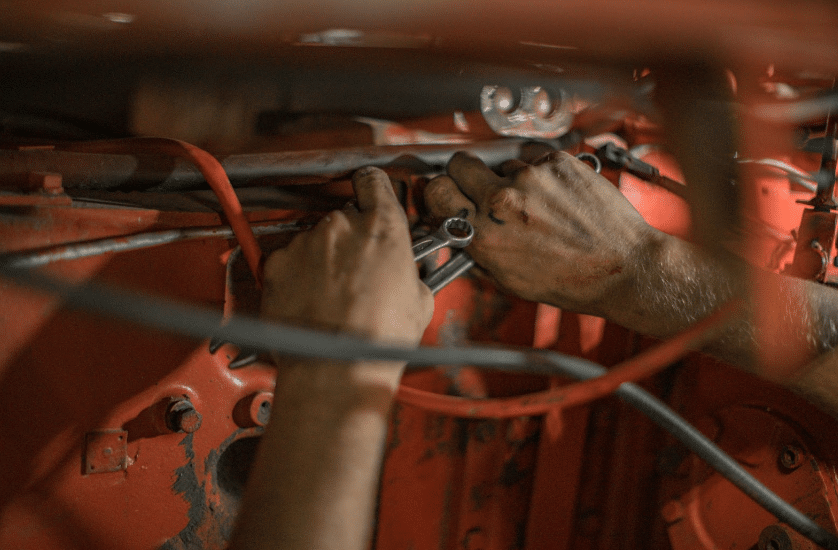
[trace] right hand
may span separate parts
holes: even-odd
[[[564,152],[550,153],[532,165],[513,160],[503,166],[506,177],[498,176],[477,158],[461,152],[456,154],[449,163],[446,175],[435,178],[425,188],[425,204],[434,220],[464,214],[476,229],[474,239],[468,250],[479,266],[486,270],[502,287],[524,298],[586,313],[605,315],[615,295],[633,287],[631,282],[637,274],[639,259],[648,255],[659,233],[648,225],[614,185],[574,157]]]

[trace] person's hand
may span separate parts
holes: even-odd
[[[387,429],[387,417],[404,363],[392,361],[339,361],[290,359],[279,362],[271,419],[260,442],[231,548],[281,548],[288,550],[324,549],[361,550],[368,547],[374,521],[376,492]],[[262,306],[262,317],[329,330],[353,333],[387,343],[408,346],[417,345],[434,309],[432,293],[419,279],[412,252],[407,220],[384,171],[368,168],[357,171],[352,179],[358,205],[328,214],[314,229],[296,236],[287,248],[273,252],[265,263]]]
[[[464,214],[476,229],[474,239],[468,250],[479,266],[485,270],[504,288],[524,298],[587,313],[604,314],[614,293],[632,277],[638,255],[648,255],[644,249],[651,246],[658,235],[613,185],[567,152],[548,154],[533,165],[511,160],[502,167],[506,177],[498,176],[477,158],[464,153],[457,153],[448,164],[448,176],[439,176],[428,183],[424,194],[426,207],[434,220]]]
[[[352,333],[395,344],[414,345],[418,343],[433,313],[433,296],[419,278],[413,257],[407,219],[394,193],[388,176],[377,168],[365,168],[356,172],[353,181],[357,204],[329,214],[312,230],[296,236],[288,247],[273,252],[265,262],[262,316],[270,319],[294,323],[316,328]]]

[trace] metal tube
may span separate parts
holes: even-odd
[[[182,241],[206,238],[234,238],[233,230],[228,226],[206,227],[184,228],[152,232],[67,244],[34,251],[11,253],[0,256],[0,264],[13,268],[34,268],[64,260],[72,260],[112,253],[147,248]],[[299,224],[282,222],[266,225],[252,225],[254,235],[267,235],[302,229]]]

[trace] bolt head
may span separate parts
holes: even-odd
[[[759,537],[757,546],[759,550],[794,550],[795,546],[792,539],[786,529],[786,528],[780,525],[770,525],[761,532]]]
[[[168,407],[166,417],[166,424],[169,429],[174,432],[194,433],[200,428],[202,420],[202,415],[196,410],[191,402],[186,399],[173,401]]]
[[[494,93],[493,100],[495,108],[502,113],[509,113],[515,108],[515,99],[511,89],[504,87],[498,87]]]
[[[780,466],[787,471],[792,471],[797,469],[803,464],[804,454],[802,450],[793,445],[786,445],[781,450],[778,458]]]

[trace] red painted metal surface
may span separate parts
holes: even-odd
[[[3,459],[0,540],[5,548],[222,548],[232,525],[247,466],[259,434],[261,403],[271,401],[272,368],[261,363],[235,371],[226,368],[237,352],[230,345],[211,355],[205,342],[195,342],[63,309],[57,302],[3,282],[3,374],[0,392],[3,422],[0,433],[6,453]],[[753,541],[773,522],[758,507],[681,453],[638,414],[608,401],[591,406],[542,406],[538,413],[508,418],[469,419],[426,411],[407,402],[398,404],[393,413],[382,481],[376,540],[377,548],[658,548],[671,543],[673,548],[728,547]],[[808,495],[804,510],[833,523],[831,494],[835,491],[833,421],[777,388],[741,381],[741,375],[690,358],[688,369],[665,375],[654,383],[686,410],[702,410],[693,420],[723,416],[726,433],[749,433],[755,472],[793,502]],[[425,343],[459,344],[482,341],[551,348],[615,365],[635,356],[645,345],[636,335],[593,318],[525,302],[504,295],[479,279],[460,279],[440,293]],[[230,241],[208,239],[51,265],[50,272],[77,279],[93,278],[231,312],[253,310],[259,294],[242,269],[233,289],[224,284]],[[56,244],[181,226],[205,226],[221,222],[216,214],[125,209],[71,208],[39,195],[30,198],[30,210],[2,218],[3,243],[7,250],[24,250]],[[539,395],[561,394],[569,381],[481,372],[465,366],[408,372],[404,384],[410,388],[469,399],[500,398],[518,404]],[[688,232],[680,200],[625,175],[620,186],[650,223],[675,234]],[[795,229],[801,207],[795,206],[786,181],[768,178],[763,209],[782,233]],[[167,426],[166,413],[173,400],[188,400],[202,418],[191,434]],[[786,446],[785,438],[813,458],[791,475],[777,469],[768,458]],[[300,213],[264,210],[250,213],[251,221],[294,218]],[[657,152],[645,158],[677,178],[670,159]],[[101,434],[126,434],[123,460],[120,445],[99,444]],[[103,474],[90,470],[91,456],[103,459],[113,457]],[[743,436],[718,440],[734,453]],[[776,262],[775,241],[759,249]],[[720,398],[717,386],[739,388]],[[745,511],[732,522],[729,506]],[[791,249],[780,259],[791,262]]]
[[[77,549],[223,548],[231,529],[247,471],[273,393],[272,367],[261,362],[235,371],[227,367],[238,351],[229,344],[210,354],[207,341],[198,342],[65,309],[56,301],[0,280],[0,548]],[[393,410],[382,477],[375,545],[376,549],[639,549],[751,548],[790,538],[795,549],[808,546],[634,411],[610,398],[590,403],[594,390],[575,401],[551,406],[550,398],[569,392],[567,380],[484,372],[468,367],[439,367],[406,374],[404,398]],[[693,356],[644,382],[779,494],[834,530],[838,523],[836,511],[838,442],[835,420],[781,389],[704,358]],[[623,364],[655,343],[602,320],[508,297],[480,278],[460,279],[438,295],[434,318],[423,342],[458,345],[471,341],[542,347],[582,356],[609,366]],[[233,241],[206,239],[53,264],[49,272],[76,280],[100,280],[225,311],[254,311],[258,296],[253,280],[239,269],[228,286],[225,267]],[[3,251],[25,250],[159,229],[219,225],[223,219],[215,213],[118,207],[74,207],[55,173],[28,176],[25,189],[0,194],[0,241]],[[764,7],[744,4],[726,26],[717,24],[727,4],[697,11],[681,2],[650,12],[640,27],[651,37],[646,43],[624,28],[631,7],[575,2],[565,7],[589,23],[595,13],[605,31],[592,34],[563,15],[563,28],[605,58],[618,45],[620,60],[677,44],[680,53],[709,47],[736,66],[762,62],[768,53],[762,40],[732,45],[750,14]],[[756,265],[775,272],[792,262],[804,207],[795,201],[812,197],[778,174],[746,168],[749,245],[741,253]],[[551,8],[527,1],[509,18],[486,12],[460,36],[450,26],[460,8],[429,13],[421,21],[448,36],[467,53],[486,45],[483,55],[497,53],[510,37],[537,40],[556,35]],[[690,212],[684,200],[629,175],[608,174],[649,222],[669,234],[691,238]],[[816,66],[832,66],[836,50],[823,50],[823,40],[799,41],[810,29],[832,30],[835,18],[781,6],[760,22],[767,29],[790,30],[799,48],[770,47],[776,60],[819,51]],[[789,129],[769,127],[745,114],[743,156],[768,155],[813,171],[816,159],[776,145]],[[663,133],[650,121],[630,117],[616,125],[634,145],[657,141]],[[651,148],[641,157],[670,178],[684,181],[676,163],[661,149]],[[423,177],[401,167],[390,174],[409,187],[406,200],[412,221],[418,220],[413,202]],[[312,213],[265,208],[247,211],[250,222],[307,218]],[[316,177],[294,182],[322,184],[314,193],[347,194],[347,180]],[[468,403],[492,398],[501,404],[482,418],[469,418]],[[49,1],[13,9],[15,18],[55,10]],[[452,131],[447,120],[421,120],[420,129],[443,133]],[[427,411],[428,395],[439,394],[440,407],[464,399],[442,413]],[[171,404],[189,402],[189,416],[171,422]],[[672,24],[671,13],[695,14],[693,23]],[[516,410],[535,396],[542,398],[537,410]],[[823,231],[823,245],[831,250],[834,224]],[[66,25],[34,16],[40,29]],[[835,281],[836,268],[830,263],[823,278]],[[405,15],[395,6],[386,15],[397,20]],[[357,18],[369,24],[370,13]]]

